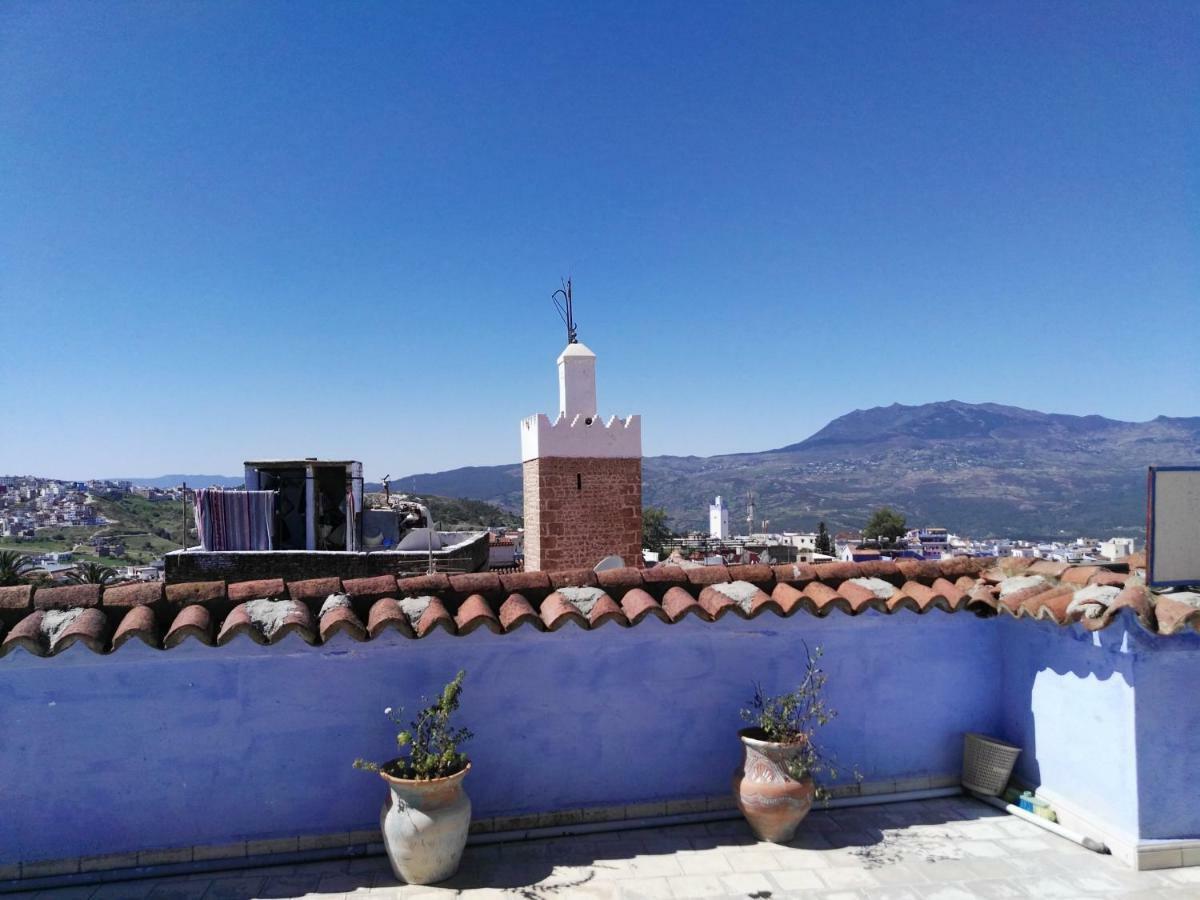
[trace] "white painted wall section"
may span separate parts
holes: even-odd
[[[595,417],[597,413],[596,384],[595,368],[596,364],[595,354],[583,343],[574,343],[567,346],[557,360],[559,379],[559,416],[573,419],[577,416],[588,417]]]

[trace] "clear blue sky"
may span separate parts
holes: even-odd
[[[235,473],[249,456],[310,455],[362,458],[369,477],[518,460],[520,417],[556,407],[555,359],[564,337],[548,297],[562,275],[574,274],[581,338],[598,353],[601,413],[643,413],[646,453],[707,454],[784,446],[853,408],[954,398],[1132,419],[1200,413],[1200,4],[1186,3],[516,3],[9,3],[0,12],[0,471],[79,477],[177,472]]]

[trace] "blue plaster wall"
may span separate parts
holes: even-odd
[[[1140,836],[1145,839],[1200,838],[1200,790],[1196,789],[1200,767],[1200,634],[1181,635],[1166,641],[1136,631],[1131,635],[1135,658],[1135,671],[1138,682],[1136,699],[1137,761]]]
[[[466,784],[478,817],[722,794],[739,759],[738,713],[758,679],[771,691],[793,685],[802,669],[801,641],[824,646],[831,702],[842,714],[827,728],[828,748],[871,781],[958,773],[963,730],[994,732],[1000,725],[1003,691],[998,688],[1000,634],[996,623],[961,614],[857,616],[726,619],[709,625],[690,619],[670,627],[651,619],[629,630],[611,626],[590,633],[570,626],[550,635],[526,629],[502,637],[481,631],[461,639],[439,633],[416,642],[389,634],[364,645],[341,636],[323,647],[309,647],[293,636],[271,648],[242,640],[218,649],[188,644],[164,653],[132,644],[106,658],[77,646],[50,660],[17,652],[0,661],[0,789],[0,863],[352,830],[375,826],[384,790],[376,777],[350,768],[355,756],[386,759],[395,739],[382,710],[433,694],[460,666],[468,670],[461,718],[477,735],[467,748],[475,767]]]
[[[1024,748],[1015,772],[1034,786],[1043,786],[1088,815],[1093,822],[1132,839],[1138,835],[1138,737],[1135,721],[1135,658],[1129,650],[1125,619],[1103,631],[1090,633],[1078,626],[1064,628],[1045,622],[1005,617],[993,622],[1001,641],[1003,707],[998,736]]]

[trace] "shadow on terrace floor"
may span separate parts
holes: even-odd
[[[253,898],[377,898],[468,897],[548,898],[735,897],[772,900],[818,892],[846,891],[859,898],[930,896],[941,888],[952,888],[950,896],[1023,896],[1048,891],[1067,896],[1147,890],[1158,896],[1186,896],[1200,884],[1200,869],[1163,873],[1132,873],[1110,857],[1099,856],[976,801],[959,797],[921,802],[813,811],[789,845],[758,843],[741,819],[468,847],[456,877],[432,887],[397,884],[384,856],[77,887],[38,896],[172,900],[249,900]]]

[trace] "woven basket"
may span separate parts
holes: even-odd
[[[965,733],[964,738],[964,751],[961,781],[963,786],[984,795],[999,796],[1005,789],[1021,749],[993,738],[974,733]]]

